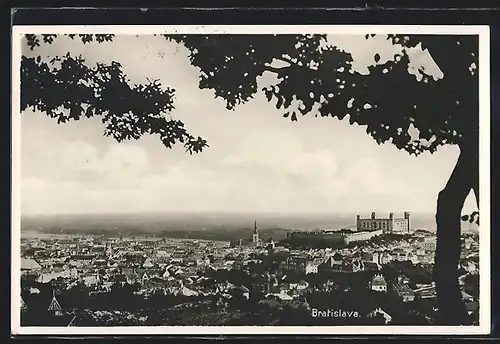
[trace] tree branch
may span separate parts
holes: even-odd
[[[474,150],[469,146],[461,147],[461,152],[455,167],[445,187],[439,194],[437,204],[436,220],[437,228],[437,243],[434,270],[434,279],[436,285],[439,313],[439,323],[455,325],[462,324],[466,319],[466,311],[464,307],[458,282],[458,271],[457,267],[459,263],[461,250],[461,235],[460,214],[467,196],[472,188],[473,182],[477,175],[477,169],[474,165]]]
[[[278,74],[282,72],[285,69],[290,67],[283,67],[279,68],[273,67],[269,65],[266,65],[264,70],[266,71],[273,72]]]

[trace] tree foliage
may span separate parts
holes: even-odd
[[[133,85],[123,72],[120,63],[114,61],[110,64],[98,63],[94,66],[89,66],[81,56],[72,56],[69,52],[63,56],[54,56],[48,61],[44,61],[40,56],[32,57],[23,56],[21,64],[21,111],[25,110],[29,107],[42,112],[62,123],[87,117],[100,116],[105,127],[104,135],[109,136],[120,142],[124,140],[137,139],[146,134],[157,135],[165,147],[170,148],[180,142],[189,153],[197,153],[209,145],[203,138],[191,136],[181,121],[166,117],[174,108],[175,89],[163,86],[158,80],[151,80],[146,84]],[[52,34],[25,36],[27,46],[32,50],[44,43],[51,44],[60,36]],[[100,43],[112,41],[113,35],[77,35],[69,34],[70,39],[80,39],[83,44],[95,42]]]
[[[167,39],[182,43],[189,49],[191,63],[201,69],[200,88],[214,89],[216,97],[223,97],[229,110],[253,98],[258,91],[263,91],[269,101],[275,102],[276,108],[281,109],[287,118],[297,122],[300,115],[310,114],[341,119],[348,118],[350,123],[366,126],[366,132],[380,144],[390,141],[398,148],[416,155],[426,151],[433,152],[440,146],[446,144],[459,144],[471,137],[472,142],[477,136],[478,87],[477,66],[478,36],[445,36],[441,35],[415,36],[388,35],[388,39],[401,46],[401,52],[388,61],[381,61],[380,55],[375,53],[368,77],[352,70],[352,58],[350,54],[328,44],[328,37],[324,35],[166,35]],[[424,50],[428,48],[446,78],[433,77],[424,69],[418,70],[418,76],[409,73],[410,49],[420,45]],[[280,81],[276,85],[266,86],[259,90],[258,81],[265,71],[275,73]],[[419,131],[418,138],[410,134],[411,126]],[[375,35],[367,35],[368,40]],[[281,66],[276,67],[277,60]]]

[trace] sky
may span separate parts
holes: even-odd
[[[379,145],[365,133],[365,128],[330,118],[301,117],[298,122],[291,122],[259,93],[254,99],[232,111],[226,111],[224,100],[214,98],[213,91],[198,89],[199,71],[189,64],[186,49],[161,37],[124,35],[116,37],[113,43],[84,45],[80,42],[61,38],[51,45],[43,45],[34,52],[45,58],[67,53],[81,54],[89,63],[119,61],[132,82],[139,83],[150,77],[176,89],[175,109],[171,114],[174,118],[182,120],[193,135],[205,137],[210,145],[202,154],[187,155],[181,145],[171,150],[163,147],[159,139],[152,137],[120,143],[103,136],[103,126],[99,118],[87,119],[60,125],[43,114],[28,110],[22,115],[21,162],[21,201],[23,214],[135,213],[146,212],[252,212],[281,213],[341,213],[398,212],[409,211],[423,213],[434,213],[438,192],[444,187],[458,156],[458,148],[450,146],[443,147],[435,154],[425,153],[417,158],[390,145]],[[399,51],[380,35],[368,41],[363,36],[329,35],[329,42],[352,54],[356,71],[366,73],[375,53],[380,53],[382,63]],[[426,70],[433,70],[437,77],[444,77],[427,52],[414,50],[409,71],[413,73],[419,65],[426,64]],[[470,194],[464,210],[475,210],[474,198]],[[26,49],[22,53],[29,55],[34,53]]]

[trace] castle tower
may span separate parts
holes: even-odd
[[[408,232],[411,232],[410,214],[410,213],[411,212],[404,212],[404,218],[407,222]]]
[[[377,213],[373,212],[371,214],[371,218],[373,221],[376,217],[376,214]]]
[[[257,226],[257,222],[255,220],[254,224],[254,228],[252,240],[253,243],[258,243],[259,241],[259,234]]]
[[[389,225],[388,232],[392,232],[394,229],[394,213],[391,212],[389,215]]]

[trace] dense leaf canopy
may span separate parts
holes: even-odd
[[[352,70],[352,55],[328,44],[327,35],[198,35],[178,36],[166,35],[167,39],[184,44],[190,51],[190,62],[201,70],[200,88],[214,89],[216,97],[225,98],[228,110],[249,100],[259,91],[258,80],[265,72],[276,73],[279,81],[276,85],[266,86],[262,89],[269,101],[275,102],[276,107],[283,110],[284,116],[296,121],[300,115],[313,114],[341,119],[348,118],[351,124],[366,126],[366,132],[379,143],[391,142],[398,148],[416,155],[425,151],[433,152],[440,146],[446,144],[461,144],[468,141],[477,142],[478,115],[478,77],[477,68],[478,36],[445,36],[441,35],[413,36],[388,35],[387,39],[401,46],[401,52],[388,62],[380,63],[380,55],[376,54],[369,75],[362,75]],[[409,74],[410,52],[412,48],[429,49],[431,55],[443,73],[444,77],[435,77],[422,68],[416,73]],[[411,134],[413,128],[419,131],[417,136]],[[370,39],[375,35],[367,35],[365,39]]]
[[[204,139],[192,136],[185,128],[181,121],[166,117],[174,108],[174,89],[164,86],[157,80],[151,80],[148,84],[132,85],[122,70],[119,62],[113,62],[109,65],[100,63],[90,67],[81,56],[72,56],[68,53],[64,56],[55,56],[49,61],[42,60],[40,56],[34,57],[22,56],[21,71],[21,110],[23,111],[29,107],[42,112],[61,123],[86,117],[100,116],[105,126],[104,134],[113,138],[119,142],[128,139],[138,139],[145,134],[158,135],[164,145],[170,149],[177,143],[182,143],[189,153],[198,153],[208,144]],[[39,36],[26,35],[26,43],[31,50],[43,43],[51,44],[59,35],[48,34]],[[101,43],[113,40],[113,35],[67,35],[72,39],[79,39],[85,44],[93,42]]]
[[[410,36],[388,35],[387,39],[401,46],[401,53],[382,63],[378,54],[373,57],[373,65],[369,67],[369,75],[362,75],[352,69],[352,55],[329,44],[327,35],[164,35],[168,39],[183,44],[189,49],[191,64],[201,69],[200,88],[215,90],[215,96],[225,99],[228,110],[252,99],[257,92],[262,91],[288,119],[295,121],[302,115],[330,116],[366,127],[366,132],[379,143],[391,142],[398,148],[417,155],[425,151],[433,152],[441,145],[477,142],[478,128],[478,36],[414,35]],[[119,62],[87,66],[83,58],[68,54],[46,61],[26,57],[22,58],[22,110],[31,106],[62,123],[83,117],[102,116],[106,135],[118,140],[137,139],[146,134],[158,134],[165,146],[170,148],[178,142],[183,143],[189,153],[200,151],[208,145],[204,139],[190,135],[181,121],[164,117],[174,109],[174,90],[154,79],[145,85],[132,85],[122,71]],[[422,68],[410,74],[411,49],[428,49],[444,76],[432,75]],[[26,43],[32,50],[43,43],[51,44],[59,36],[54,34],[26,35]],[[112,41],[114,35],[69,34],[70,39],[79,39],[85,44],[95,42],[100,43]],[[258,80],[266,72],[276,73],[279,83],[259,88]],[[372,39],[373,35],[366,35],[366,39]]]

